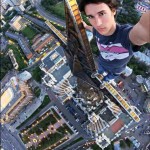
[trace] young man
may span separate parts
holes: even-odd
[[[84,12],[92,26],[88,26],[85,22],[83,22],[83,26],[87,29],[91,31],[96,38],[97,45],[100,51],[98,72],[104,75],[104,81],[108,81],[115,78],[116,77],[122,73],[125,69],[130,59],[133,55],[133,52],[138,49],[138,47],[146,43],[150,43],[150,11],[148,11],[142,15],[142,16],[137,24],[133,27],[132,26],[127,24],[125,25],[120,25],[116,23],[115,18],[116,12],[118,5],[117,0],[81,0],[79,7],[81,12]]]

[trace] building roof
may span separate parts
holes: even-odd
[[[47,71],[57,63],[57,61],[63,57],[64,57],[64,55],[63,48],[60,46],[58,47],[54,50],[50,52],[47,56],[42,59],[43,65],[43,66]]]
[[[8,31],[4,34],[7,36],[15,40],[19,43],[20,46],[23,51],[23,52],[28,59],[30,59],[33,55],[31,51],[30,52],[30,48],[26,39],[21,35],[19,35]]]
[[[124,125],[123,121],[120,119],[118,119],[111,127],[111,129],[113,133],[117,133]]]
[[[13,98],[14,96],[13,90],[12,90],[10,86],[1,96],[0,99],[1,106],[0,109],[1,107],[0,111],[4,111],[2,110],[6,108],[6,107]]]
[[[114,118],[115,120],[115,117],[112,112],[108,107],[106,107],[102,109],[99,115],[100,115],[100,117],[108,123],[112,121]]]
[[[21,73],[18,75],[19,80],[24,81],[30,80],[29,79],[33,76],[27,71],[25,71]]]
[[[134,54],[135,58],[136,58],[140,59],[138,60],[143,62],[147,65],[150,65],[150,58],[146,55],[144,53],[137,51],[139,52],[135,52]]]
[[[53,73],[51,73],[56,79],[57,80],[56,84],[60,82],[62,80],[64,75],[68,73],[70,70],[69,65],[68,67],[65,63],[62,67],[57,70],[54,70]]]
[[[22,94],[21,94],[17,78],[15,77],[11,77],[7,82],[4,88],[4,91],[2,95],[2,99],[7,97],[7,99],[9,96],[9,99],[8,99],[6,104],[5,103],[5,107],[0,111],[2,111],[2,115],[3,114],[8,111],[11,106],[20,98]]]
[[[115,141],[117,142],[114,142],[114,150],[121,150],[120,146],[120,142],[119,141]]]

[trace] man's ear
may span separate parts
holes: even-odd
[[[115,17],[116,14],[116,9],[112,9],[112,12]]]

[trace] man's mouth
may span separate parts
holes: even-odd
[[[103,28],[99,28],[97,29],[102,31],[106,29],[105,27]]]

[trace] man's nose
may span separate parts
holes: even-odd
[[[102,24],[102,20],[98,17],[95,17],[95,22],[97,27],[98,27]]]

